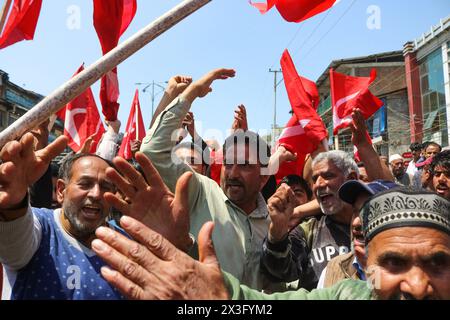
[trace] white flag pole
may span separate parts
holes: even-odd
[[[0,13],[0,35],[2,34],[3,30],[9,10],[11,6],[12,0],[5,0],[2,9]]]
[[[15,139],[21,136],[26,132],[37,126],[59,110],[83,92],[90,86],[100,79],[103,75],[110,71],[167,30],[208,3],[213,0],[185,0],[165,14],[141,30],[133,36],[102,57],[96,62],[58,88],[10,126],[0,133],[0,147],[3,147],[7,142]]]

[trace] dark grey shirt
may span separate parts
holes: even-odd
[[[263,245],[263,253],[261,258],[262,270],[275,279],[288,282],[299,280],[299,287],[309,290],[316,288],[320,276],[323,270],[331,259],[338,255],[348,253],[350,248],[350,226],[337,223],[332,220],[327,216],[323,216],[318,219],[312,218],[306,221],[293,230],[286,239],[278,243],[270,243],[266,238]]]

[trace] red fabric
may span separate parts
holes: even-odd
[[[289,22],[300,22],[310,18],[320,13],[329,9],[335,4],[336,0],[267,0],[266,3],[255,3],[250,0],[250,4],[257,8],[263,15],[268,11],[274,6],[275,6],[285,20]]]
[[[32,40],[34,37],[35,31],[39,17],[42,4],[42,0],[14,0],[13,6],[8,19],[6,23],[1,37],[0,38],[0,49],[4,48],[20,41],[25,40]]]
[[[133,103],[131,107],[130,113],[127,124],[124,137],[123,136],[122,144],[119,151],[118,156],[122,157],[128,160],[132,160],[131,143],[133,140],[137,140],[142,141],[145,137],[145,128],[140,107],[139,96],[138,89],[136,91]],[[138,123],[138,128],[136,127]]]
[[[285,85],[294,115],[291,118],[279,138],[278,145],[282,144],[288,149],[297,154],[298,159],[296,164],[288,163],[282,164],[276,179],[282,179],[281,175],[290,172],[289,174],[296,174],[301,175],[303,168],[306,155],[316,150],[321,141],[327,138],[327,130],[322,120],[317,113],[316,109],[319,103],[319,95],[315,83],[305,78],[299,76],[288,51],[289,50],[285,50],[281,59],[281,65],[283,73]]]
[[[64,107],[64,108],[57,112],[57,116],[64,121],[64,133],[69,139],[69,147],[76,152],[80,150],[86,139],[95,133],[94,142],[91,148],[91,152],[95,152],[98,143],[105,131],[91,90],[89,87],[88,89]],[[77,71],[74,76],[84,70],[84,63]]]
[[[136,13],[137,7],[136,0],[94,0],[94,25],[101,44],[103,54],[106,54],[117,46],[120,38],[132,21]],[[117,73],[117,67],[104,76],[101,81],[100,98],[102,105],[102,112],[107,120],[113,121],[117,120],[117,116],[119,107],[118,100],[120,94]]]
[[[372,94],[369,89],[370,84],[376,79],[376,69],[372,70],[370,77],[356,77],[350,76],[336,72],[330,68],[331,97],[332,97],[333,118],[334,128],[333,134],[336,135],[340,129],[348,127],[352,120],[351,115],[355,108],[359,108],[361,111],[363,116],[366,120],[375,113],[378,109],[382,107],[383,102]]]

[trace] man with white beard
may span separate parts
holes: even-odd
[[[264,243],[262,260],[263,270],[278,280],[289,282],[299,280],[298,288],[305,288],[309,290],[316,288],[321,273],[331,259],[338,255],[344,254],[350,251],[350,225],[352,217],[352,206],[339,198],[338,190],[346,181],[359,179],[359,173],[357,165],[348,154],[342,151],[331,151],[317,155],[312,164],[313,192],[319,203],[323,215],[312,218],[302,223],[290,232],[287,232],[283,221],[284,211],[282,205],[284,199],[283,195],[279,195],[279,206],[269,210],[272,222],[267,238]]]

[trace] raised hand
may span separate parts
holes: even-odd
[[[211,84],[216,80],[224,80],[229,78],[234,77],[236,72],[232,69],[221,68],[211,71],[198,80],[192,83],[181,95],[188,103],[192,103],[196,98],[200,97],[200,98],[205,96],[212,91]]]
[[[273,196],[268,200],[268,210],[270,215],[271,221],[269,228],[269,240],[272,242],[277,242],[283,240],[286,236],[290,230],[289,226],[290,222],[294,209],[298,204],[298,202],[292,189],[286,184],[282,184],[277,190]]]
[[[179,75],[177,75],[169,79],[168,84],[166,90],[166,92],[175,97],[182,93],[192,82],[192,77]]]
[[[104,198],[109,202],[117,209],[125,215],[132,217],[140,221],[150,228],[162,235],[177,247],[186,252],[192,244],[192,240],[189,236],[190,222],[189,216],[188,193],[188,189],[189,181],[192,176],[191,172],[186,173],[180,177],[176,186],[175,195],[169,190],[162,180],[159,174],[150,161],[143,153],[137,152],[135,155],[136,160],[140,165],[143,171],[143,175],[138,172],[135,168],[124,159],[117,157],[113,161],[119,172],[112,168],[108,168],[106,172],[107,176],[119,189],[124,197],[116,194],[109,193],[105,193]]]
[[[136,241],[131,240],[108,228],[98,228],[96,234],[98,238],[92,242],[92,249],[115,270],[103,266],[101,273],[103,277],[129,299],[150,300],[158,299],[163,300],[175,299],[198,300],[209,300],[228,299],[228,294],[226,290],[211,238],[214,225],[211,221],[206,223],[200,231],[198,240],[200,261],[196,261],[176,248],[160,235],[134,219],[127,217],[123,217],[120,222],[125,231]]]
[[[188,112],[185,118],[182,123],[183,128],[184,128],[188,131],[192,138],[195,138],[195,120],[194,115],[192,112]]]
[[[235,111],[234,120],[232,126],[232,130],[236,130],[241,129],[244,131],[248,131],[248,126],[247,115],[245,106],[241,104],[242,105],[239,105]]]
[[[94,137],[98,134],[96,133],[88,137],[83,144],[80,149],[77,153],[77,154],[81,154],[90,153],[91,148],[93,143],[94,143]]]
[[[352,118],[353,120],[350,126],[352,133],[352,143],[356,146],[358,147],[363,146],[370,146],[371,144],[367,137],[367,127],[363,116],[360,110],[359,109],[355,109],[352,114]]]
[[[33,134],[27,133],[18,141],[12,141],[7,143],[1,150],[0,155],[2,162],[0,166],[0,211],[4,210],[8,210],[20,204],[27,194],[28,187],[37,181],[46,171],[52,159],[62,152],[66,146],[68,141],[67,137],[63,136],[58,137],[55,141],[44,148],[34,152],[34,144],[35,140]]]

